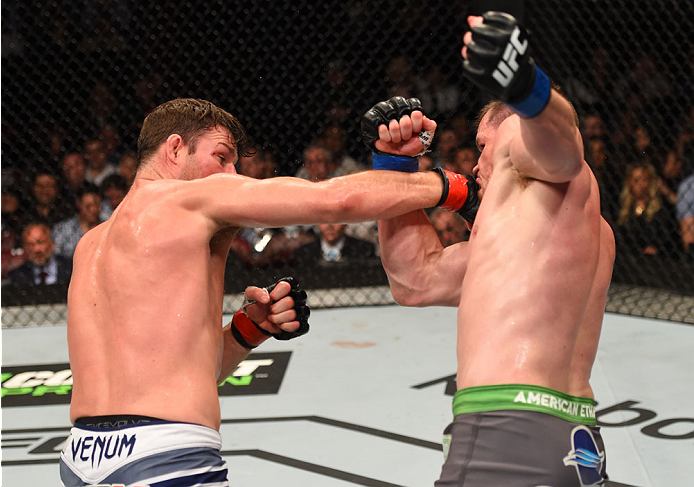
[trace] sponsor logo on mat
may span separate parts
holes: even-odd
[[[2,367],[2,407],[47,405],[54,404],[69,404],[72,390],[72,374],[68,363],[50,364]],[[277,394],[282,381],[292,352],[269,352],[267,353],[254,353],[238,365],[236,369],[219,387],[219,396],[262,394]],[[171,376],[171,386],[176,387],[175,376]]]

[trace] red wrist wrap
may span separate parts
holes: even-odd
[[[448,179],[448,194],[444,202],[440,206],[445,209],[451,211],[457,211],[461,209],[467,200],[468,194],[468,180],[464,175],[452,172],[453,171],[443,170]]]
[[[257,347],[271,336],[270,332],[265,333],[242,311],[237,311],[232,319],[231,328],[232,333],[237,341],[243,346],[250,349]]]

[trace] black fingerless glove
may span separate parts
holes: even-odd
[[[309,327],[308,319],[310,315],[310,309],[307,304],[307,295],[305,291],[301,289],[297,281],[291,277],[284,277],[274,284],[267,288],[268,293],[271,293],[274,288],[281,282],[288,282],[291,286],[291,290],[287,295],[292,297],[294,301],[294,309],[296,313],[296,319],[301,324],[296,331],[290,332],[284,330],[277,334],[271,334],[276,340],[289,340],[303,335],[309,332]]]
[[[233,318],[230,326],[232,334],[237,342],[245,348],[251,350],[257,347],[271,336],[279,340],[288,340],[306,334],[309,330],[308,318],[310,314],[310,310],[306,303],[307,296],[305,291],[300,289],[298,283],[291,277],[286,277],[281,279],[276,283],[265,289],[269,295],[280,282],[285,281],[291,285],[291,289],[288,295],[292,297],[294,301],[294,309],[297,315],[296,319],[300,324],[299,328],[293,332],[281,331],[280,333],[274,334],[264,329],[248,317],[242,309],[236,312]]]
[[[502,12],[490,11],[483,14],[483,23],[472,28],[472,41],[467,47],[468,59],[463,62],[464,74],[475,84],[504,102],[523,118],[530,118],[536,116],[545,108],[549,101],[551,90],[548,78],[536,65],[530,54],[528,35],[513,16]]]
[[[375,142],[379,139],[378,128],[382,123],[388,126],[390,120],[398,120],[405,115],[409,115],[414,111],[423,111],[421,101],[416,98],[406,99],[398,95],[388,100],[380,102],[375,105],[363,115],[361,123],[361,132],[363,141],[373,152],[372,159],[373,169],[382,170],[391,170],[405,172],[416,172],[418,168],[418,159],[414,157],[394,155],[385,153],[376,149]],[[426,151],[431,142],[431,136],[429,132],[422,132],[419,136]]]

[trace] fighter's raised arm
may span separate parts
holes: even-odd
[[[583,147],[576,114],[572,106],[557,90],[552,88],[548,77],[536,65],[531,55],[530,41],[523,27],[519,25],[514,17],[502,12],[488,12],[481,16],[470,16],[468,20],[471,30],[465,34],[462,52],[464,73],[474,84],[498,98],[498,110],[511,109],[521,117],[506,118],[505,125],[500,127],[500,137],[506,132],[515,134],[508,143],[497,150],[508,151],[512,164],[523,176],[555,183],[565,182],[577,176],[583,166]],[[477,140],[479,146],[484,146],[486,140]]]

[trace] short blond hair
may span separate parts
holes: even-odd
[[[493,100],[485,105],[480,111],[476,118],[475,125],[478,129],[483,118],[489,113],[488,123],[490,123],[494,126],[498,126],[507,118],[515,113],[510,106],[499,100]],[[551,82],[552,89],[564,98],[570,105],[573,111],[575,124],[578,128],[580,125],[578,114],[573,104],[563,94],[559,85],[553,82]]]

